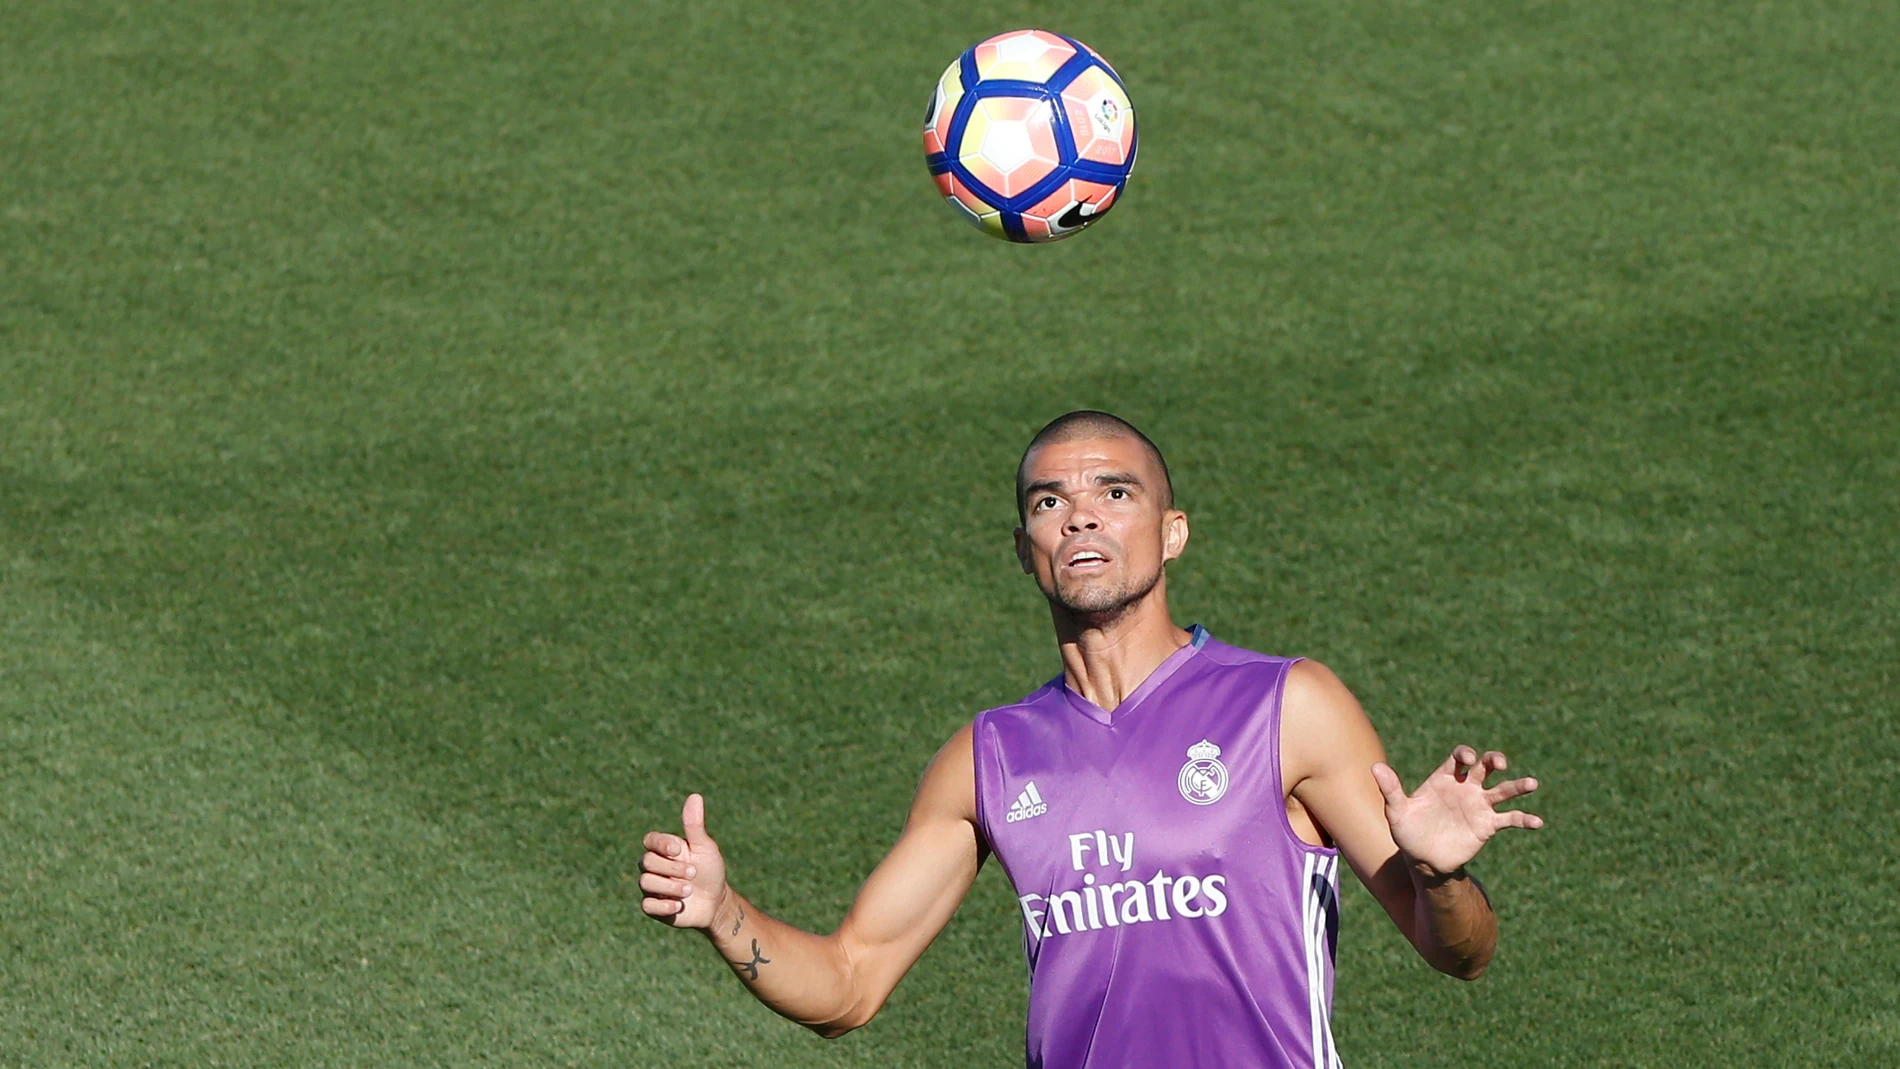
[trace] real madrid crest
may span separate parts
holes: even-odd
[[[1178,778],[1179,793],[1188,801],[1197,805],[1209,805],[1223,797],[1229,785],[1229,776],[1226,768],[1218,759],[1222,750],[1216,745],[1204,739],[1187,749],[1189,759],[1181,768]]]

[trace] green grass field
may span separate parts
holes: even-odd
[[[1893,726],[1900,638],[1900,16],[1876,0],[1251,5],[574,3],[26,0],[0,9],[0,1056],[4,1066],[1004,1066],[1020,1063],[1024,986],[1015,902],[995,869],[870,1028],[828,1044],[756,1007],[702,943],[640,916],[636,838],[701,789],[739,887],[792,922],[828,929],[894,835],[921,764],[973,712],[1025,693],[1057,670],[1041,600],[1010,559],[1010,466],[1041,421],[1081,404],[1125,413],[1167,448],[1196,535],[1174,578],[1178,614],[1235,643],[1324,659],[1362,696],[1409,780],[1460,740],[1503,748],[1542,781],[1547,831],[1496,842],[1479,861],[1505,926],[1491,973],[1464,986],[1419,964],[1357,886],[1347,899],[1335,1016],[1349,1066],[1818,1066],[1900,1064],[1899,734]],[[957,223],[929,186],[915,132],[932,79],[969,42],[1017,24],[1050,24],[1100,47],[1124,73],[1142,119],[1142,158],[1124,205],[1091,233],[1049,248],[1008,248]]]

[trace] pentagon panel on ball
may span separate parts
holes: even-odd
[[[923,131],[926,162],[942,196],[959,215],[991,235],[1015,242],[1047,242],[1077,233],[1104,215],[1118,198],[1134,165],[1137,147],[1135,112],[1118,74],[1098,53],[1073,38],[1032,28],[999,34],[970,47],[942,74],[931,96]]]

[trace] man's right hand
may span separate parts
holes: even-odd
[[[837,931],[819,936],[773,919],[726,884],[726,867],[720,850],[705,830],[704,799],[697,793],[686,798],[681,817],[684,836],[655,831],[644,836],[641,880],[643,912],[668,926],[702,929],[728,966],[753,995],[779,1013],[831,1038],[866,1023],[949,919],[970,888],[982,861],[975,794],[973,727],[967,724],[942,748],[926,770],[897,844],[866,880]]]
[[[709,929],[727,894],[724,861],[717,845],[705,830],[704,797],[694,793],[687,798],[681,811],[684,837],[657,831],[647,833],[642,841],[646,851],[642,858],[640,885],[643,892],[642,911],[659,921],[679,928]]]

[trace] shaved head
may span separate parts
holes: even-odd
[[[1171,479],[1165,459],[1157,446],[1144,434],[1128,421],[1109,413],[1095,410],[1075,410],[1058,417],[1042,428],[1031,440],[1020,459],[1016,475],[1015,493],[1020,523],[1026,520],[1027,471],[1030,459],[1037,449],[1048,444],[1099,438],[1124,438],[1139,442],[1153,459],[1162,476],[1161,507],[1165,510],[1174,507]]]

